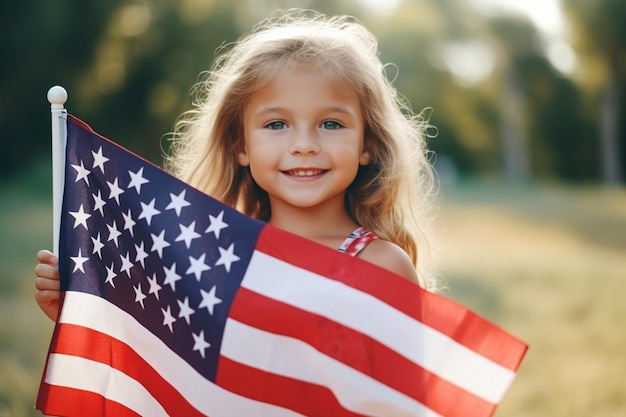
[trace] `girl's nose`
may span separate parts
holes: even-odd
[[[311,131],[307,130],[298,130],[293,133],[292,141],[289,148],[289,152],[293,154],[317,154],[320,150],[320,146],[318,138],[316,132]]]

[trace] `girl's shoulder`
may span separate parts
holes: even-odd
[[[377,239],[372,241],[363,249],[359,255],[360,258],[397,274],[411,281],[419,284],[417,273],[415,267],[407,253],[399,246],[389,241],[381,239]]]

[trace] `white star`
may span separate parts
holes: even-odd
[[[84,179],[87,184],[88,185],[89,185],[89,181],[88,176],[91,172],[84,167],[82,159],[80,162],[80,166],[76,165],[71,165],[77,172],[77,174],[75,182],[82,180],[80,179]]]
[[[159,257],[163,258],[163,248],[170,246],[170,244],[164,239],[165,230],[162,230],[158,237],[157,235],[151,234],[152,240],[153,240],[153,244],[151,250],[152,252],[157,251],[159,255]]]
[[[117,275],[114,270],[114,263],[112,263],[110,267],[105,267],[107,271],[107,277],[105,281],[105,283],[110,283],[113,288],[115,288],[115,286],[113,280]]]
[[[205,331],[201,330],[198,335],[192,332],[192,335],[194,339],[194,345],[193,350],[195,351],[199,351],[203,359],[204,357],[205,359],[205,350],[211,346],[205,339],[204,336],[204,332]]]
[[[133,220],[131,210],[129,209],[127,213],[122,213],[122,215],[124,219],[125,224],[124,225],[124,230],[129,230],[131,237],[134,237],[134,230],[133,228],[136,224],[137,223]]]
[[[209,215],[210,221],[210,225],[204,232],[207,233],[213,232],[216,238],[219,239],[220,231],[225,228],[228,227],[228,223],[223,222],[224,211],[221,211],[217,217]]]
[[[118,245],[118,238],[121,234],[121,233],[118,229],[114,220],[112,226],[106,225],[109,231],[109,236],[107,241],[114,241],[116,248]]]
[[[140,202],[142,209],[142,211],[138,218],[139,219],[146,219],[147,224],[150,225],[152,217],[161,213],[159,210],[155,209],[154,204],[155,206],[155,198],[153,198],[151,202],[147,205],[142,202]]]
[[[143,310],[144,308],[144,299],[147,298],[145,294],[144,295],[141,289],[141,284],[138,284],[137,287],[133,287],[135,291],[135,302],[139,302],[142,308]]]
[[[202,296],[202,300],[198,308],[205,307],[212,316],[214,311],[214,306],[222,302],[222,300],[215,296],[216,290],[216,286],[213,286],[211,290],[207,292],[202,289],[200,289]]]
[[[177,216],[180,216],[181,211],[183,207],[186,207],[192,205],[184,199],[186,191],[187,190],[183,190],[178,196],[170,192],[171,201],[166,208],[166,210],[173,209],[176,211]]]
[[[224,265],[227,272],[230,272],[231,264],[240,260],[238,256],[234,254],[234,243],[231,243],[228,249],[223,249],[222,247],[218,247],[220,253],[220,257],[215,264],[216,266],[220,265]]]
[[[98,234],[96,238],[91,237],[92,242],[94,246],[92,253],[92,254],[96,254],[96,252],[101,260],[102,258],[101,249],[105,246],[101,241],[100,237],[100,233],[98,231]]]
[[[163,321],[163,325],[167,325],[169,327],[169,331],[173,333],[173,329],[172,325],[177,319],[173,317],[171,313],[170,306],[167,306],[167,310],[161,308],[164,317]]]
[[[101,216],[104,216],[103,209],[104,205],[106,204],[104,200],[102,199],[100,190],[99,189],[96,196],[96,194],[92,194],[92,196],[94,200],[94,209],[92,210],[96,211],[96,210],[100,211]]]
[[[175,242],[184,241],[185,243],[188,250],[191,245],[192,240],[200,237],[201,235],[194,231],[195,225],[195,220],[189,226],[185,226],[181,224],[179,226],[181,231],[180,235],[176,238]]]
[[[69,212],[75,219],[73,228],[75,228],[79,225],[83,225],[86,230],[88,230],[87,223],[87,219],[91,217],[91,214],[85,213],[83,207],[82,203],[79,208],[78,212]]]
[[[159,301],[159,292],[162,288],[157,282],[157,278],[156,273],[154,273],[152,278],[148,277],[146,277],[148,281],[150,286],[149,290],[149,294],[154,294],[155,298]]]
[[[78,251],[78,255],[75,257],[70,257],[71,259],[75,264],[74,268],[72,272],[77,272],[75,271],[79,270],[84,273],[85,273],[83,264],[89,259],[87,257],[83,257],[81,253],[81,249],[79,247]]]
[[[143,177],[143,167],[141,167],[139,171],[135,173],[130,171],[129,170],[129,174],[131,178],[130,182],[127,188],[129,189],[134,186],[136,190],[139,195],[141,191],[141,186],[149,182],[150,181]]]
[[[187,269],[186,274],[190,274],[193,273],[198,281],[200,281],[202,272],[212,269],[204,263],[205,258],[206,254],[202,254],[198,259],[189,256],[190,267]]]
[[[164,269],[166,276],[164,280],[164,285],[169,284],[173,292],[174,290],[175,292],[175,283],[180,280],[182,279],[182,277],[176,273],[176,263],[173,263],[171,267],[170,268],[164,267]]]
[[[107,182],[110,190],[109,199],[115,199],[118,205],[119,205],[119,197],[123,192],[124,194],[124,190],[119,187],[118,184],[118,180],[116,177],[112,183],[108,181]]]
[[[194,314],[195,314],[195,312],[189,305],[189,298],[185,297],[184,301],[177,300],[180,310],[179,315],[178,313],[178,318],[184,317],[188,325],[190,324],[190,316]]]
[[[92,153],[94,160],[93,167],[91,168],[95,169],[96,167],[100,168],[101,171],[104,175],[104,163],[109,162],[109,158],[103,156],[102,153],[102,148],[101,146],[96,154],[93,150]]]
[[[130,270],[133,266],[133,264],[130,260],[130,257],[128,252],[125,256],[124,256],[120,254],[120,258],[122,262],[122,265],[120,269],[120,273],[122,272],[126,272],[129,278],[131,278]]]
[[[149,255],[145,252],[144,247],[144,242],[142,241],[138,247],[138,245],[134,245],[136,250],[136,255],[135,262],[139,262],[144,269],[145,269],[145,265],[144,261]]]

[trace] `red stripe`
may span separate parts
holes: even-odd
[[[55,345],[51,347],[51,353],[61,353],[85,358],[105,364],[120,371],[139,382],[161,405],[169,415],[190,416],[205,416],[194,407],[166,380],[167,375],[161,375],[147,363],[137,353],[124,343],[103,333],[80,326],[62,323],[58,325],[58,337]]]
[[[307,416],[359,417],[364,415],[354,413],[344,408],[330,390],[325,387],[270,373],[245,365],[222,356],[219,360],[216,381],[218,385],[230,391],[252,399],[286,408]]]
[[[49,385],[44,383],[41,387],[39,396],[36,408],[48,415],[55,416],[87,416],[94,417],[103,416],[128,417],[142,417],[130,409],[117,402],[109,400],[98,394],[92,392],[57,386]]]
[[[262,230],[256,249],[278,259],[326,277],[346,284],[377,298],[430,327],[444,334],[477,353],[511,370],[516,371],[527,348],[526,344],[457,303],[425,290],[403,278],[377,266],[357,258],[352,257],[268,225]]]
[[[372,338],[324,317],[297,308],[285,303],[268,298],[244,288],[240,288],[232,305],[229,316],[233,319],[268,332],[298,339],[312,346],[318,351],[343,363],[418,401],[437,413],[450,417],[487,416],[493,412],[494,405],[468,392],[412,362],[396,352]]]

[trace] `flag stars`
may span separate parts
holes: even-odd
[[[102,147],[101,145],[97,153],[93,151],[91,151],[94,159],[93,166],[92,168],[95,169],[96,167],[100,169],[103,174],[105,173],[104,164],[109,161],[109,158],[103,156],[102,151]]]
[[[173,324],[177,319],[172,315],[171,311],[170,306],[167,306],[167,309],[160,308],[164,317],[163,321],[163,325],[168,327],[171,333],[173,333]]]
[[[141,219],[145,219],[148,225],[150,226],[151,224],[152,217],[161,213],[161,212],[154,207],[156,199],[154,198],[153,198],[150,203],[146,205],[142,202],[140,203],[142,208],[142,211],[138,218]]]
[[[161,259],[163,256],[163,249],[171,245],[170,244],[170,243],[166,241],[164,236],[165,234],[165,230],[164,230],[157,236],[151,233],[152,241],[153,239],[153,244],[151,250],[152,252],[156,251]]]
[[[112,262],[110,267],[105,267],[107,271],[107,276],[105,281],[105,285],[107,283],[111,284],[112,287],[115,288],[114,281],[113,281],[117,276],[116,272],[114,270],[114,262],[113,264]]]
[[[102,198],[101,195],[101,191],[99,190],[98,189],[97,194],[92,194],[92,196],[94,200],[94,211],[99,211],[101,216],[104,216],[103,209],[103,208],[106,203]]]
[[[124,221],[124,230],[128,230],[131,237],[134,237],[134,229],[133,229],[136,224],[132,217],[132,213],[130,209],[126,213],[122,213],[122,214]]]
[[[116,177],[112,183],[108,181],[107,180],[107,184],[109,187],[110,193],[108,199],[115,199],[115,200],[119,206],[119,196],[124,193],[124,190],[119,187],[118,184],[118,180]]]
[[[143,167],[142,167],[135,173],[129,170],[129,174],[131,179],[127,189],[134,187],[139,195],[141,192],[141,186],[148,183],[150,181],[143,177]]]
[[[180,235],[176,238],[175,242],[184,241],[185,243],[188,250],[191,245],[192,240],[200,237],[201,235],[195,232],[195,220],[189,226],[185,226],[181,224],[179,226],[181,231]]]
[[[74,257],[70,257],[71,259],[74,263],[74,268],[72,272],[77,272],[75,271],[79,270],[84,273],[85,273],[84,268],[84,264],[88,259],[87,257],[83,257],[81,251],[80,247],[78,250],[78,255]]]
[[[89,181],[88,176],[91,172],[84,167],[83,162],[81,159],[80,164],[81,165],[70,165],[77,171],[77,175],[75,181],[75,182],[79,182],[82,178],[85,181],[87,185],[89,185]]]
[[[228,273],[230,271],[232,263],[240,260],[240,257],[234,254],[234,243],[231,243],[227,250],[221,247],[218,247],[220,254],[220,256],[215,265],[223,265]]]
[[[101,242],[100,234],[99,231],[97,235],[95,238],[91,236],[92,244],[93,242],[93,247],[92,254],[97,254],[100,259],[102,259],[102,255],[101,250],[105,245]]]
[[[87,230],[88,230],[87,223],[87,219],[91,217],[91,214],[86,213],[83,208],[83,205],[81,204],[78,211],[76,212],[69,212],[69,214],[73,216],[75,220],[74,223],[73,229],[74,227],[74,229],[80,225],[81,225]]]
[[[108,229],[109,233],[109,236],[107,241],[113,241],[116,247],[118,247],[118,239],[121,234],[121,233],[118,229],[115,221],[114,220],[112,225],[106,225]]]
[[[215,216],[209,215],[210,223],[209,227],[205,231],[205,233],[214,233],[215,237],[219,240],[220,232],[229,225],[223,221],[224,211],[221,211],[216,218]]]
[[[130,254],[128,253],[125,255],[120,255],[120,258],[122,262],[122,265],[120,269],[120,273],[123,272],[127,273],[127,274],[129,278],[131,277],[130,270],[133,266],[133,264],[130,260]]]
[[[209,314],[213,315],[215,305],[220,303],[223,301],[215,296],[216,290],[216,286],[213,286],[209,292],[207,292],[202,289],[200,289],[202,297],[202,300],[198,308],[206,308]]]
[[[184,317],[187,324],[189,325],[190,323],[190,316],[194,314],[195,314],[195,312],[189,305],[189,297],[185,297],[184,301],[177,300],[178,306],[179,304],[180,311],[178,315],[178,318],[182,318]]]
[[[162,288],[158,283],[156,273],[154,273],[152,278],[148,277],[146,277],[149,283],[149,287],[148,294],[150,295],[154,295],[158,302],[159,298],[159,292]]]
[[[136,287],[132,286],[135,292],[135,300],[133,301],[141,303],[140,304],[142,309],[145,309],[144,303],[144,299],[148,297],[143,293],[141,288],[141,284],[139,283]]]
[[[211,346],[205,339],[204,336],[204,330],[201,330],[196,336],[196,334],[192,332],[192,335],[194,339],[194,343],[193,350],[195,351],[199,351],[199,352],[204,360],[205,356],[205,350]]]
[[[191,256],[189,256],[190,267],[187,269],[186,274],[194,274],[197,280],[200,281],[202,273],[211,269],[204,261],[205,261],[206,254],[202,254],[199,258],[195,258]]]
[[[145,263],[144,261],[149,255],[145,252],[144,247],[144,242],[141,242],[140,245],[134,245],[135,247],[136,253],[135,262],[139,262],[144,270],[145,268]]]
[[[182,279],[182,277],[176,273],[176,263],[174,262],[170,268],[164,267],[164,271],[166,275],[165,279],[164,280],[164,285],[170,285],[172,291],[174,292],[175,290],[175,283],[180,280]]]
[[[174,195],[176,194],[170,193],[171,201],[166,208],[166,210],[174,209],[178,217],[183,209],[182,208],[192,205],[187,201],[185,200],[185,196],[186,190],[184,190],[178,195]]]

